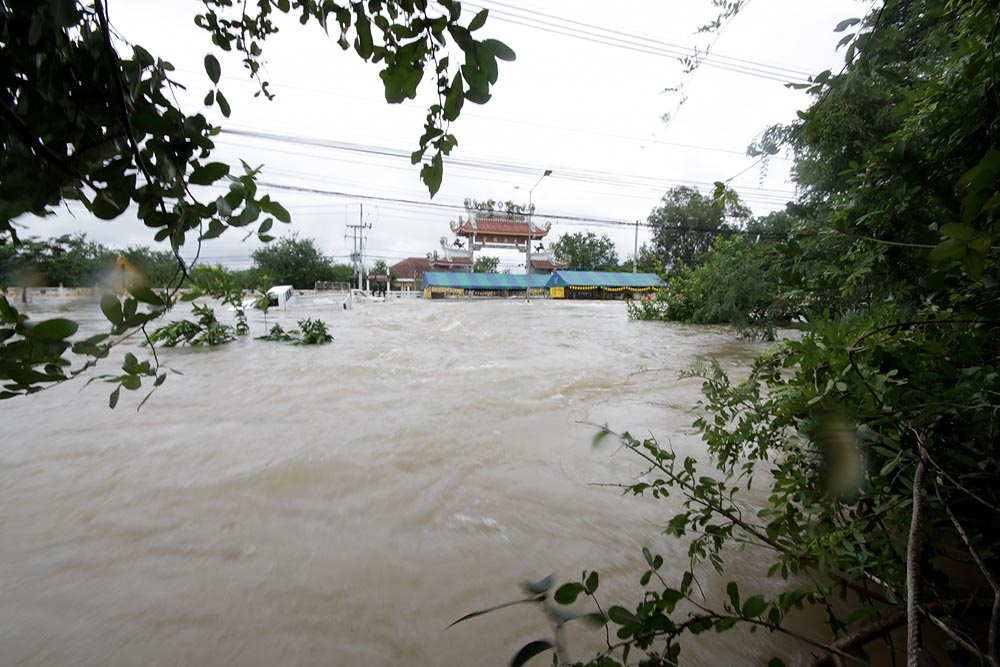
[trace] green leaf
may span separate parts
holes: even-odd
[[[602,442],[608,437],[613,435],[613,432],[605,424],[596,432],[592,440],[592,444],[591,446],[595,448],[601,445]]]
[[[599,585],[599,573],[595,571],[590,573],[586,579],[585,584],[586,592],[589,594],[593,594],[598,589]]]
[[[463,87],[461,74],[456,72],[451,85],[448,90],[445,100],[444,107],[444,116],[446,120],[453,121],[459,117],[465,98],[465,92]],[[419,161],[419,158],[413,162]]]
[[[511,661],[511,667],[520,667],[533,657],[553,648],[553,644],[547,640],[535,640],[527,644],[520,649]]]
[[[151,305],[161,307],[165,305],[162,298],[150,289],[149,287],[137,286],[129,289],[130,294],[138,301]]]
[[[842,21],[835,27],[834,32],[838,33],[843,31],[861,22],[859,18],[850,18]]]
[[[355,41],[355,50],[363,60],[368,60],[373,55],[374,49],[374,43],[371,30],[371,25],[367,16],[362,13],[360,2],[356,9],[357,15],[357,19],[355,27],[357,32],[357,38]]]
[[[609,619],[620,625],[628,625],[638,623],[636,616],[624,608],[616,605],[611,607],[608,611],[608,615]]]
[[[105,316],[112,324],[117,326],[121,324],[123,320],[123,316],[121,304],[118,298],[112,294],[104,294],[101,299],[100,305],[101,309]]]
[[[291,217],[289,213],[280,203],[273,201],[260,201],[260,208],[265,212],[273,216],[282,223],[291,223]]]
[[[234,208],[226,198],[219,196],[215,202],[217,211],[221,216],[227,217],[232,215]]]
[[[194,185],[210,185],[229,174],[231,168],[227,164],[220,162],[213,162],[203,166],[199,165],[194,168],[188,181]]]
[[[469,24],[468,31],[472,32],[481,28],[485,23],[487,19],[489,11],[488,9],[481,9]]]
[[[717,633],[720,633],[730,629],[735,626],[739,619],[733,618],[723,618],[723,619],[716,621],[714,625],[714,628]]]
[[[128,205],[128,198],[125,194],[118,192],[114,192],[109,188],[97,192],[93,200],[89,203],[88,208],[97,218],[104,220],[111,220],[122,214],[126,209]]]
[[[138,361],[134,354],[130,353],[126,353],[122,368],[127,372],[134,368],[134,367],[138,365]]]
[[[221,67],[219,62],[215,56],[211,54],[207,54],[204,59],[204,63],[205,69],[209,77],[214,84],[218,85],[221,75]]]
[[[730,599],[734,611],[738,613],[741,607],[738,585],[732,581],[727,584],[727,593]]]
[[[230,224],[237,226],[246,226],[255,221],[259,218],[261,211],[260,207],[255,203],[249,200],[235,222],[230,220]]]
[[[971,226],[958,223],[948,223],[941,226],[940,231],[943,236],[960,241],[969,241],[976,235],[976,231]]]
[[[557,589],[554,595],[555,601],[561,604],[571,604],[575,602],[580,593],[584,592],[584,586],[576,582],[571,582],[563,585]]]
[[[116,389],[110,394],[109,399],[109,405],[110,409],[114,409],[118,402],[120,395],[120,387],[116,387]]]
[[[755,595],[750,598],[743,604],[742,615],[747,618],[756,618],[762,614],[767,609],[769,605],[761,595]]]
[[[128,390],[133,391],[139,389],[141,386],[141,380],[138,376],[132,375],[123,376],[120,384]]]
[[[465,52],[470,52],[474,51],[476,42],[467,29],[457,24],[449,24],[448,30],[456,44]]]
[[[953,239],[949,239],[940,243],[933,249],[929,252],[929,260],[936,262],[946,261],[945,260],[964,256],[967,248],[966,242],[960,241]]]
[[[991,237],[985,236],[969,241],[968,248],[973,251],[986,255],[992,243]]]
[[[440,188],[443,176],[443,160],[440,153],[436,153],[429,164],[425,164],[422,168],[420,173],[420,177],[427,187],[432,198]]]
[[[480,69],[490,84],[495,84],[498,79],[499,70],[496,59],[483,42],[477,45],[476,54]]]
[[[208,229],[200,236],[200,240],[208,240],[219,236],[226,231],[227,227],[223,223],[216,219],[213,219],[209,221]]]
[[[497,58],[501,60],[510,62],[516,60],[516,53],[501,41],[493,39],[487,39],[481,43]]]
[[[67,319],[58,318],[41,321],[34,325],[26,324],[25,336],[30,339],[35,340],[49,340],[51,341],[62,340],[71,336],[78,330],[79,326],[76,322]]]
[[[227,100],[220,90],[216,95],[216,101],[223,116],[227,118],[231,115],[231,109],[229,104]]]
[[[965,254],[963,258],[963,267],[970,278],[974,280],[979,280],[982,276],[985,269],[985,255],[974,251],[970,251]]]
[[[469,80],[469,74],[463,66],[463,73],[470,85],[465,92],[465,98],[471,102],[478,104],[486,104],[491,98],[488,83],[484,77],[473,82]]]

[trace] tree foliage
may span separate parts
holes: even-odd
[[[629,313],[634,319],[675,321],[696,324],[728,323],[733,325],[742,336],[755,339],[774,340],[777,328],[807,315],[810,301],[805,294],[786,282],[789,278],[787,257],[796,221],[786,213],[780,212],[749,222],[745,233],[718,239],[710,252],[705,254],[703,263],[693,268],[685,267],[670,276],[670,288],[661,291],[653,301],[634,301],[629,303]]]
[[[11,243],[0,245],[0,285],[19,286],[41,286],[92,287],[102,279],[103,275],[114,267],[117,254],[107,247],[87,240],[85,234],[66,235],[53,239],[28,238],[17,244]]]
[[[569,270],[590,271],[615,271],[618,266],[618,254],[614,243],[606,233],[599,238],[594,232],[563,234],[552,246],[557,256],[567,261],[569,265]]]
[[[473,271],[479,273],[496,273],[500,263],[500,257],[484,255],[480,255],[473,261]]]
[[[276,284],[289,284],[300,289],[312,289],[317,281],[333,281],[332,264],[320,252],[312,239],[300,239],[295,233],[257,249],[253,254],[254,265],[258,273],[270,276]]]
[[[750,212],[735,196],[715,197],[703,195],[696,189],[686,186],[678,186],[668,191],[661,200],[660,205],[651,212],[648,218],[652,236],[652,245],[661,265],[669,271],[675,271],[683,267],[694,267],[700,263],[704,254],[710,249],[718,233],[740,227],[750,216]]]
[[[256,187],[260,169],[244,163],[237,167],[213,159],[215,128],[201,113],[187,114],[174,101],[174,67],[140,47],[116,36],[105,0],[11,0],[0,5],[0,122],[0,244],[19,243],[14,219],[26,214],[44,216],[62,201],[77,201],[99,219],[112,220],[129,210],[151,230],[154,240],[168,242],[179,268],[174,289],[191,276],[180,251],[187,242],[199,244],[236,227],[269,242],[273,224],[291,222],[289,211]],[[266,40],[278,31],[278,15],[289,14],[342,36],[338,43],[364,60],[378,63],[387,103],[413,99],[428,72],[436,93],[412,158],[432,196],[440,188],[444,158],[458,143],[449,126],[458,118],[465,102],[486,103],[499,76],[499,61],[514,60],[514,53],[499,40],[477,37],[488,19],[487,9],[469,17],[454,0],[431,3],[408,0],[377,0],[366,3],[302,0],[269,0],[237,6],[227,0],[208,0],[194,22],[208,34],[213,50],[236,51],[265,96],[272,96],[261,74]],[[15,395],[67,377],[63,364],[47,364],[42,373],[35,357],[26,353],[18,316],[5,316],[12,340],[0,347],[0,364],[21,379],[1,395]],[[153,305],[157,315],[170,306],[173,298],[131,293],[123,295],[110,328],[144,326],[139,304]],[[232,109],[221,87],[222,67],[211,51],[203,59],[209,85],[205,103],[229,117]],[[208,195],[205,186],[228,185],[223,196]]]

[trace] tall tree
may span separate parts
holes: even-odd
[[[684,266],[693,267],[701,262],[704,254],[712,247],[715,237],[718,233],[740,227],[750,218],[750,210],[736,198],[731,196],[719,198],[704,196],[696,189],[686,186],[678,186],[668,191],[661,200],[660,205],[651,212],[647,219],[652,231],[652,245],[664,268],[673,272]]]
[[[82,287],[95,285],[108,272],[114,267],[116,255],[114,251],[100,244],[87,240],[84,234],[64,235],[54,239],[29,238],[18,244],[6,244],[0,247],[0,283],[9,285]]]
[[[483,255],[480,255],[475,258],[473,265],[473,271],[479,273],[496,273],[500,262],[500,257]]]
[[[332,265],[320,252],[312,239],[300,239],[295,233],[257,249],[253,254],[254,265],[260,275],[267,275],[278,284],[290,284],[299,289],[312,289],[316,282],[332,281]]]
[[[614,271],[618,265],[618,257],[616,248],[613,241],[605,234],[598,238],[594,232],[563,234],[552,246],[558,257],[568,261],[569,270],[596,271]]]

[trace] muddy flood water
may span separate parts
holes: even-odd
[[[727,330],[629,321],[623,303],[403,300],[356,305],[351,311],[291,311],[268,316],[289,328],[301,316],[325,318],[336,340],[323,347],[299,347],[247,339],[214,349],[162,350],[161,361],[176,371],[137,414],[140,393],[124,395],[116,411],[108,410],[109,385],[75,381],[34,396],[0,402],[0,665],[505,665],[522,644],[550,633],[540,612],[523,605],[446,628],[465,613],[519,596],[518,583],[554,573],[561,581],[576,580],[585,568],[602,572],[601,600],[606,605],[636,601],[644,545],[665,557],[667,580],[686,565],[686,547],[659,534],[676,504],[624,496],[606,483],[630,482],[643,470],[638,460],[609,443],[593,448],[594,423],[670,441],[681,454],[704,455],[690,428],[701,384],[677,374],[711,355],[738,373],[760,348],[740,342]],[[715,636],[684,646],[692,665],[752,665],[785,651],[778,636]],[[102,318],[93,302],[49,297],[24,309],[34,318],[69,314],[97,328]],[[751,551],[733,557],[729,577],[762,583],[768,561]],[[568,635],[570,657],[581,660],[603,644],[603,632],[580,628]],[[113,373],[124,351],[146,352],[129,340],[95,371]],[[260,313],[252,314],[253,336],[264,333]],[[708,577],[708,594],[726,582]]]

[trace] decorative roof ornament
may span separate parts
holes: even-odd
[[[550,248],[546,250],[542,244],[539,244],[534,251],[530,253],[530,259],[532,263],[543,263],[557,270],[562,270],[567,268],[569,264],[567,260],[557,256],[555,248],[550,244]]]
[[[443,236],[439,239],[443,258],[449,261],[457,259],[471,259],[473,252],[471,248],[465,248],[460,245],[456,247],[457,239],[450,246],[447,237]]]

